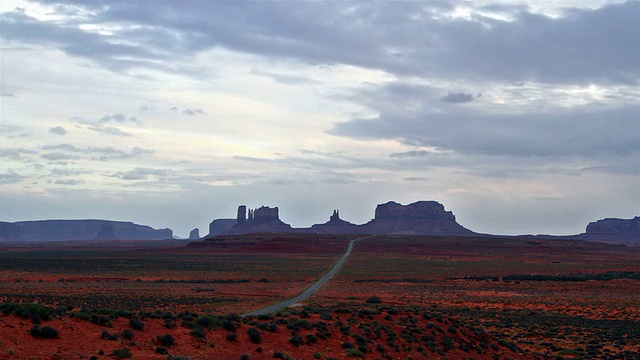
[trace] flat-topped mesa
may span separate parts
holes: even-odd
[[[396,219],[400,218],[404,219],[427,220],[446,220],[455,221],[455,217],[451,211],[446,211],[443,205],[435,201],[419,201],[405,206],[395,202],[390,201],[384,204],[380,204],[376,207],[375,214],[375,219]]]
[[[158,240],[173,239],[173,233],[171,229],[155,229],[148,226],[135,224],[131,222],[127,222],[104,220],[56,220],[24,221],[13,223],[19,227],[22,238],[26,241],[55,241],[100,240]]]
[[[611,243],[617,243],[631,245],[640,246],[640,217],[635,217],[632,219],[608,218],[589,223],[586,229],[586,233],[579,236],[588,240],[593,240]]]
[[[403,234],[426,235],[445,235],[462,236],[473,235],[473,232],[465,228],[456,222],[455,217],[451,211],[446,211],[443,205],[435,201],[419,201],[405,206],[395,202],[391,201],[384,204],[381,204],[376,207],[375,218],[366,224],[360,226],[362,233],[381,234]]]

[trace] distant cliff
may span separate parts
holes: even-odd
[[[640,217],[636,217],[631,219],[608,218],[599,220],[588,224],[585,233],[578,235],[581,239],[611,243],[617,243],[629,245],[640,246]]]
[[[19,242],[24,240],[21,235],[20,228],[16,224],[5,222],[0,222],[0,241],[11,242]]]
[[[19,228],[22,238],[26,241],[58,241],[81,240],[158,240],[173,239],[173,233],[171,229],[161,229],[157,230],[147,226],[135,224],[131,222],[122,222],[103,220],[44,220],[42,221],[26,221],[13,223]]]

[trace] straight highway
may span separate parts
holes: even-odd
[[[244,314],[243,317],[250,316],[265,315],[279,310],[305,300],[311,296],[316,292],[339,271],[351,253],[355,241],[368,239],[375,236],[368,236],[366,237],[358,238],[350,241],[347,251],[328,273],[323,276],[320,280],[299,295],[291,299]]]

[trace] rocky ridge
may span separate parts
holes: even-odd
[[[170,229],[154,229],[148,226],[135,224],[132,222],[124,222],[104,220],[44,220],[40,221],[24,221],[11,223],[19,229],[22,241],[65,241],[88,240],[160,240],[173,239],[173,231]]]
[[[245,205],[241,205],[238,209],[237,224],[226,233],[231,234],[238,234],[256,232],[286,232],[336,234],[402,234],[425,235],[456,235],[463,236],[476,234],[456,222],[455,217],[451,211],[446,211],[443,205],[435,201],[420,201],[407,205],[403,205],[393,202],[378,205],[375,212],[375,218],[366,224],[358,225],[342,220],[339,214],[339,210],[334,210],[328,222],[313,225],[309,228],[293,228],[279,219],[278,208],[261,207],[253,210],[249,210],[247,219],[247,209]]]

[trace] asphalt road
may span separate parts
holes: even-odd
[[[243,317],[250,316],[265,315],[290,306],[298,302],[305,300],[316,292],[330,279],[339,271],[351,252],[355,241],[362,240],[374,237],[373,235],[356,239],[350,241],[347,251],[328,273],[324,275],[321,279],[302,293],[294,298],[269,306],[242,315]]]

